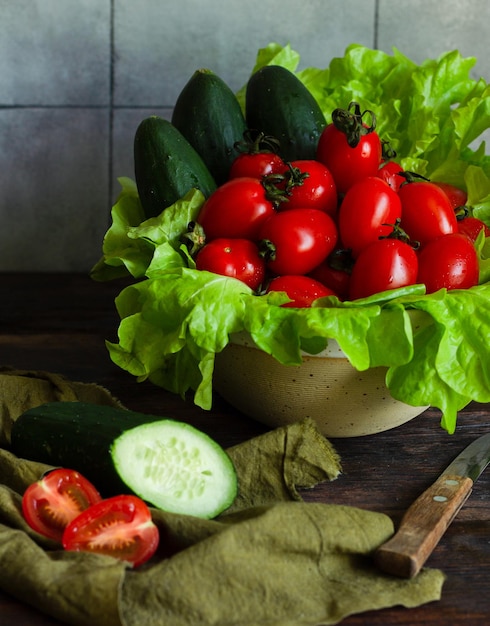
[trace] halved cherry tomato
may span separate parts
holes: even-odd
[[[411,245],[399,239],[386,238],[377,240],[362,250],[353,267],[349,285],[349,298],[353,300],[369,296],[384,291],[410,285],[416,283],[418,272],[418,261],[417,254]]]
[[[422,247],[430,240],[446,234],[457,232],[457,221],[455,212],[446,194],[440,187],[433,183],[425,180],[416,180],[412,182],[405,182],[400,188],[398,193],[402,204],[402,215],[401,226],[413,242],[418,241]]]
[[[198,253],[195,260],[197,269],[235,278],[247,284],[251,289],[256,290],[262,284],[265,274],[265,261],[259,252],[258,246],[252,241],[245,239],[217,238],[204,245]]]
[[[240,238],[257,240],[260,227],[265,220],[275,212],[273,201],[268,199],[266,190],[259,179],[248,177],[230,179],[215,190],[204,203],[199,213],[197,222],[203,229],[207,241],[221,237]]]
[[[119,495],[101,501],[91,506],[69,523],[63,534],[62,541],[64,549],[72,551],[84,551],[108,555],[131,563],[136,567],[151,558],[157,549],[159,541],[159,532],[157,527],[153,522],[149,508],[140,498],[132,495]]]
[[[350,249],[355,259],[363,248],[381,237],[390,235],[394,226],[401,217],[402,209],[399,195],[383,180],[376,176],[369,176],[354,184],[347,192],[340,207],[338,222],[340,238],[344,247]]]
[[[458,232],[465,234],[474,242],[475,242],[478,236],[483,229],[486,238],[490,236],[490,228],[481,220],[477,218],[472,216],[467,216],[457,222]]]
[[[334,178],[338,193],[343,195],[356,182],[366,177],[376,175],[382,159],[382,143],[375,129],[375,120],[372,112],[366,111],[361,114],[359,107],[356,103],[350,103],[348,110],[336,109],[332,114],[332,123],[327,125],[320,136],[317,148],[317,159],[328,167]],[[371,115],[371,126],[366,125],[362,119],[367,112]]]
[[[291,300],[281,305],[282,307],[307,308],[311,306],[314,301],[321,297],[338,295],[333,291],[318,281],[310,277],[302,275],[283,275],[275,278],[268,284],[267,292],[276,291],[281,292],[285,292]]]
[[[417,282],[425,284],[427,293],[431,293],[443,288],[449,290],[470,288],[478,284],[479,276],[479,267],[478,256],[474,244],[466,235],[459,233],[450,233],[429,241],[419,253],[419,269]]]
[[[338,236],[336,224],[330,216],[323,211],[307,208],[305,209],[292,209],[280,212],[276,212],[264,222],[259,232],[259,237],[262,242],[262,247],[265,251],[266,264],[269,270],[278,275],[297,274],[306,274],[322,262],[336,246]]]
[[[37,532],[56,541],[61,541],[65,527],[77,516],[92,505],[100,501],[101,497],[96,488],[86,479],[76,471],[69,469],[55,469],[27,488],[22,499],[22,506],[23,514],[28,524]]]
[[[278,210],[286,210],[296,208],[313,208],[324,211],[333,217],[337,214],[338,197],[334,179],[330,171],[324,164],[314,160],[297,160],[289,163],[289,169],[283,172],[285,179],[285,201],[278,204]],[[281,182],[278,187],[282,187]]]

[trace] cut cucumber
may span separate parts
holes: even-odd
[[[110,450],[115,468],[123,482],[136,494],[154,506],[163,510],[175,513],[187,514],[203,518],[213,518],[230,506],[237,495],[237,476],[231,460],[224,450],[212,439],[202,432],[190,425],[172,420],[163,420],[145,424],[127,430],[114,441]]]

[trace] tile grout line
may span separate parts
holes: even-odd
[[[115,55],[114,24],[115,0],[111,0],[110,5],[110,45],[109,82],[109,117],[108,140],[108,194],[109,208],[112,204],[113,190],[113,169],[114,127],[114,93],[115,71],[114,67]],[[110,226],[110,209],[107,217]]]
[[[373,43],[373,49],[377,50],[378,48],[378,39],[379,17],[379,0],[375,0],[374,12]]]

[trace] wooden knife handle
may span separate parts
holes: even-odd
[[[472,491],[473,481],[469,478],[447,474],[443,474],[414,502],[406,512],[397,531],[393,537],[378,548],[374,555],[375,562],[379,568],[387,573],[406,578],[412,578],[417,574]]]

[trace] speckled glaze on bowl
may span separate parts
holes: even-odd
[[[331,341],[324,352],[315,356],[304,353],[302,366],[284,366],[266,353],[255,347],[251,339],[245,335],[237,335],[222,352],[216,355],[214,381],[214,388],[224,399],[237,409],[256,420],[272,427],[277,427],[309,417],[315,420],[319,429],[325,436],[337,438],[371,435],[397,427],[421,414],[428,407],[413,407],[392,398],[385,384],[386,368],[379,367],[360,372],[353,367],[343,353],[336,342]]]

